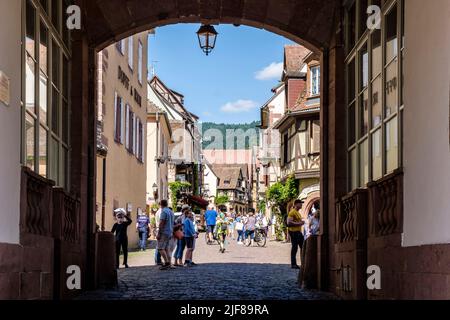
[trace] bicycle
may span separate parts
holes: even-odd
[[[258,246],[259,247],[263,247],[266,245],[267,237],[267,232],[266,228],[262,228],[258,227],[254,230],[254,241]],[[245,244],[248,248],[251,244],[251,235],[250,238],[247,234],[245,241]]]

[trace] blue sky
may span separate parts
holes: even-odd
[[[231,25],[220,25],[215,27],[219,34],[215,50],[207,57],[199,47],[196,31],[200,28],[198,24],[179,24],[158,28],[155,35],[151,35],[149,39],[149,71],[154,64],[156,73],[169,87],[185,96],[185,106],[192,112],[199,116],[202,122],[231,123],[245,123],[260,119],[259,109],[271,96],[270,89],[276,85],[281,77],[284,45],[293,43],[288,39],[266,31],[245,26],[235,27]]]

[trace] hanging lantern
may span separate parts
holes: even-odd
[[[208,56],[212,51],[215,47],[217,36],[218,34],[214,27],[210,25],[202,25],[198,31],[197,33],[199,41],[200,46],[204,53]]]

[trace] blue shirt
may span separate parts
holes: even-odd
[[[170,237],[171,237],[173,233],[174,221],[174,215],[172,211],[168,208],[165,208],[161,210],[160,220],[165,220],[165,224],[163,229],[161,231],[162,234],[167,236]]]
[[[205,212],[205,216],[206,224],[209,226],[215,225],[216,223],[217,216],[217,212],[214,210],[209,210]]]
[[[188,218],[187,217],[184,221],[183,226],[184,236],[187,237],[194,237],[195,233],[196,235],[195,228],[194,224],[192,220]]]
[[[144,215],[140,215],[137,220],[138,226],[139,229],[143,229],[148,227],[149,222],[150,222],[148,217]]]

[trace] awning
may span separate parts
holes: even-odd
[[[209,201],[206,200],[198,196],[189,196],[189,203],[190,201],[191,205],[195,205],[203,209],[207,209],[208,205],[209,205]]]

